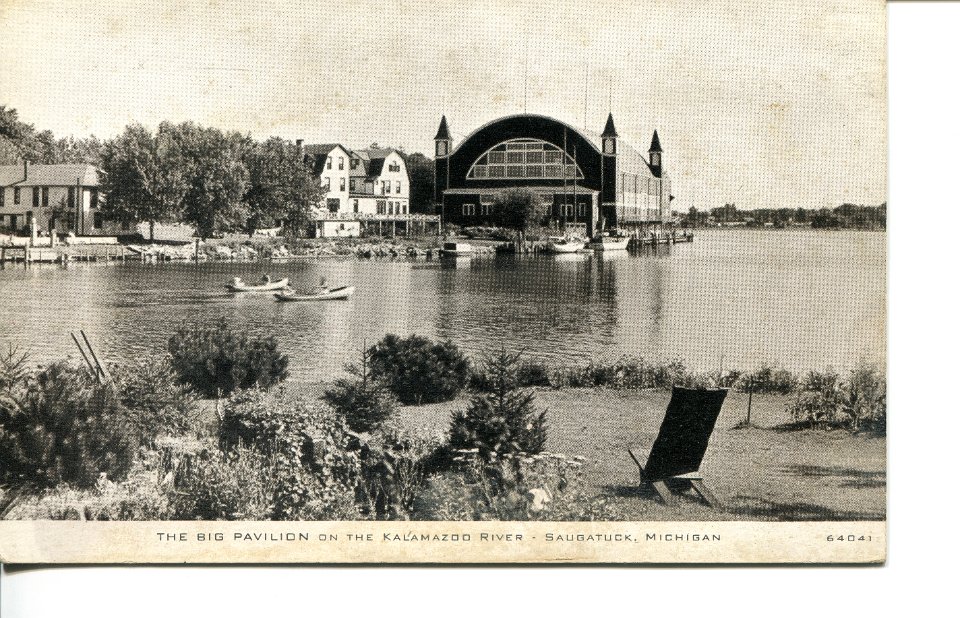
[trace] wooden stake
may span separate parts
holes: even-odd
[[[88,348],[92,358],[100,372],[102,373],[103,377],[109,381],[113,381],[109,374],[106,370],[104,366],[99,361],[93,348],[83,330],[81,330],[80,333]]]
[[[87,356],[76,335],[71,332],[70,335],[78,348],[80,352],[83,359],[91,371],[98,380],[99,382],[100,378],[99,373],[90,361]]]

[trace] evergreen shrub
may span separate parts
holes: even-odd
[[[210,397],[229,395],[238,389],[267,388],[287,378],[288,357],[279,352],[276,340],[272,337],[259,337],[235,332],[228,327],[225,319],[221,319],[214,327],[199,326],[181,329],[169,340],[168,349],[171,355],[171,364],[181,383],[189,385],[205,396]]]

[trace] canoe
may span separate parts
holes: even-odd
[[[352,295],[355,289],[354,286],[344,286],[342,287],[326,290],[313,294],[305,294],[294,292],[273,294],[278,301],[287,302],[310,301],[337,300],[346,300]]]
[[[276,291],[288,287],[289,281],[288,277],[279,280],[257,285],[251,285],[241,282],[238,284],[230,283],[225,286],[230,292],[263,292]]]

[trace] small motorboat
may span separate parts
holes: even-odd
[[[565,237],[561,238],[551,238],[545,249],[551,253],[560,254],[575,253],[584,249],[586,242],[582,239],[577,239]]]
[[[626,250],[630,239],[625,236],[601,236],[593,238],[588,244],[587,247],[596,251],[617,251]]]
[[[286,302],[309,301],[342,300],[347,300],[354,292],[354,286],[343,286],[341,287],[329,289],[325,288],[315,291],[303,293],[290,289],[274,294],[275,298],[279,301]]]
[[[285,278],[278,280],[270,280],[257,284],[245,284],[239,277],[235,277],[232,282],[226,285],[227,290],[231,292],[268,292],[280,290],[289,287],[289,279]]]
[[[473,253],[474,251],[473,247],[468,243],[456,242],[445,242],[439,252],[442,255],[453,256],[468,255]]]

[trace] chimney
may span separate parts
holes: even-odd
[[[23,161],[23,182],[26,182],[28,178],[28,175],[29,161],[25,159]]]
[[[304,159],[304,139],[296,139],[295,143],[301,160],[302,162]]]

